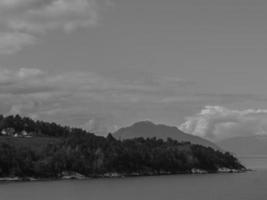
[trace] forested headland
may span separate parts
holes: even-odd
[[[195,169],[207,172],[215,173],[223,169],[238,170],[245,170],[245,168],[234,156],[227,152],[223,152],[199,145],[194,145],[188,142],[181,142],[171,139],[164,140],[155,138],[140,138],[121,140],[117,140],[110,134],[106,137],[98,136],[81,129],[62,126],[55,123],[51,123],[39,121],[35,121],[29,118],[17,116],[0,117],[0,177],[15,177],[26,178],[30,177],[39,179],[46,178],[62,178],[64,175],[76,173],[86,177],[99,177],[117,174],[124,176],[140,175],[176,174],[181,173],[192,173]]]

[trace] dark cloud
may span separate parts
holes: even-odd
[[[48,31],[60,29],[69,32],[79,27],[87,27],[96,24],[98,20],[98,2],[94,0],[22,0],[11,0],[13,1],[2,0],[0,3],[0,54],[10,54],[15,52],[21,50],[23,46],[35,43],[35,42],[40,35],[40,33],[45,33]]]

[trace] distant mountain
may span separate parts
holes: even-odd
[[[149,121],[142,121],[134,124],[129,127],[119,129],[119,130],[114,133],[113,134],[114,137],[118,139],[129,139],[141,137],[148,138],[156,137],[157,138],[166,140],[167,138],[171,138],[176,140],[180,142],[190,142],[193,144],[197,144],[208,147],[211,147],[215,149],[220,149],[215,144],[209,141],[199,137],[184,133],[176,127],[173,127],[161,124],[157,124],[157,125]]]
[[[231,138],[221,141],[217,143],[220,147],[235,154],[239,156],[250,156],[267,155],[267,136],[265,135],[257,135],[259,136],[255,136],[237,137]]]

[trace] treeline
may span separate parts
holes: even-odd
[[[30,118],[26,117],[22,117],[19,115],[12,116],[14,115],[4,117],[3,115],[0,115],[0,131],[12,128],[16,132],[20,132],[25,131],[29,133],[33,136],[38,136],[59,137],[68,137],[72,135],[73,134],[91,134],[84,130],[77,128],[71,128],[67,126],[62,126],[55,123],[51,123],[42,121],[39,120],[35,121]]]
[[[216,172],[221,168],[227,168],[239,170],[244,168],[235,157],[228,153],[224,153],[205,147],[188,143],[180,143],[174,140],[170,139],[166,141],[154,138],[148,139],[140,138],[124,140],[124,141],[117,140],[109,134],[107,137],[101,137],[90,134],[79,133],[64,138],[57,143],[49,144],[40,151],[33,150],[28,146],[16,146],[4,142],[0,144],[0,177],[24,177],[47,178],[60,178],[66,172],[73,172],[81,174],[88,177],[102,176],[108,173],[116,173],[124,175],[152,175],[166,173],[190,173],[192,169],[196,168],[210,172]]]

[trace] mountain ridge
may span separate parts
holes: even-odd
[[[151,138],[155,137],[159,139],[163,139],[165,140],[169,138],[174,139],[180,142],[190,142],[193,144],[197,144],[213,148],[217,150],[221,149],[215,144],[203,138],[185,133],[174,126],[170,126],[162,124],[156,124],[150,121],[139,121],[127,127],[122,128],[113,133],[113,136],[118,139],[129,139],[141,137],[147,138]]]

